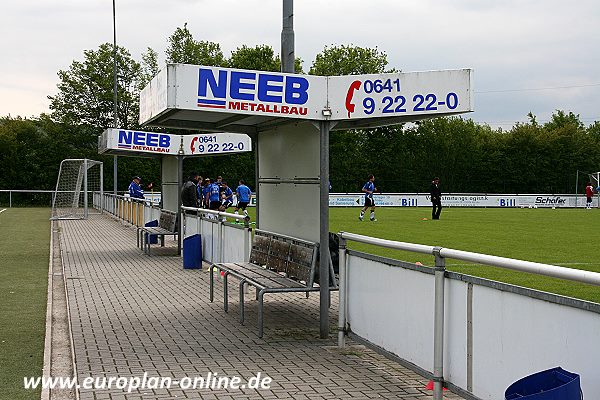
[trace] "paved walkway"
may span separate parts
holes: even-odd
[[[312,293],[308,301],[302,293],[265,296],[265,332],[263,340],[258,338],[256,322],[257,308],[252,295],[247,296],[246,325],[239,324],[235,285],[230,287],[230,313],[222,311],[222,282],[216,282],[215,303],[208,302],[208,271],[183,270],[180,258],[163,255],[151,257],[143,254],[136,248],[134,228],[122,224],[107,216],[94,216],[86,221],[61,221],[61,248],[66,280],[77,371],[80,384],[87,377],[142,377],[145,372],[150,377],[168,377],[178,381],[185,377],[206,377],[209,372],[224,376],[238,376],[246,380],[260,373],[273,379],[270,389],[217,390],[172,388],[135,390],[130,393],[122,389],[100,390],[80,389],[81,399],[340,399],[354,398],[417,399],[431,399],[433,392],[425,390],[426,379],[370,350],[350,341],[350,346],[341,352],[336,347],[334,332],[329,340],[318,340],[319,320],[319,296]],[[333,298],[330,316],[332,327],[337,321],[337,299]],[[447,398],[460,399],[456,395],[446,392]]]

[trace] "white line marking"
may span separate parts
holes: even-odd
[[[0,213],[1,213],[7,210],[8,209],[2,209],[1,211],[0,209]]]

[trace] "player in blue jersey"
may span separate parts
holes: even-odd
[[[226,211],[233,203],[233,191],[228,186],[227,182],[222,181],[221,186],[221,190],[222,188],[221,197],[221,204],[220,211]]]
[[[208,196],[210,188],[210,178],[205,178],[204,183],[201,188],[201,206],[204,208],[209,208]]]
[[[144,199],[144,193],[140,186],[141,178],[138,176],[134,176],[128,188],[129,195],[133,198]]]
[[[375,177],[372,173],[368,178],[368,180],[363,186],[362,190],[365,194],[364,207],[360,210],[359,220],[363,222],[364,215],[366,211],[369,206],[371,208],[370,217],[370,221],[376,222],[377,220],[375,217],[375,205],[373,197],[373,193],[377,190],[374,184]]]
[[[233,213],[238,214],[239,209],[243,210],[244,215],[248,215],[246,208],[250,201],[251,195],[251,191],[249,187],[245,185],[245,181],[240,179],[239,185],[236,189],[237,205]]]
[[[220,194],[220,190],[219,186],[215,181],[211,179],[208,187],[207,200],[208,204],[208,208],[212,210],[219,210],[221,205]]]

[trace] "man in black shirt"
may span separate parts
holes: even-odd
[[[441,199],[441,191],[439,187],[439,178],[435,177],[432,182],[430,189],[430,197],[432,204],[432,219],[439,219],[441,212],[442,208]]]
[[[199,176],[197,172],[190,172],[187,182],[183,186],[181,192],[181,197],[182,205],[186,207],[191,207],[198,208],[199,206],[197,191],[197,187]]]

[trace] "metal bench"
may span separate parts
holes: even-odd
[[[292,237],[256,229],[251,251],[249,262],[237,263],[222,263],[214,264],[210,270],[210,301],[213,302],[214,280],[214,270],[222,271],[223,278],[224,310],[228,312],[228,279],[230,275],[239,279],[240,320],[244,324],[244,284],[257,288],[256,298],[258,302],[258,336],[263,337],[264,306],[263,300],[265,293],[305,292],[308,299],[309,292],[320,291],[319,287],[314,285],[317,266],[318,244]],[[330,262],[330,273],[332,284],[329,290],[337,290],[337,285],[332,267]]]
[[[150,235],[154,235],[160,237],[161,241],[161,246],[164,247],[164,236],[170,236],[177,237],[179,233],[176,229],[177,219],[177,214],[167,210],[161,210],[160,212],[159,223],[157,227],[138,227],[137,232],[137,240],[138,246],[142,248],[145,253],[150,254],[150,243],[149,239]]]

